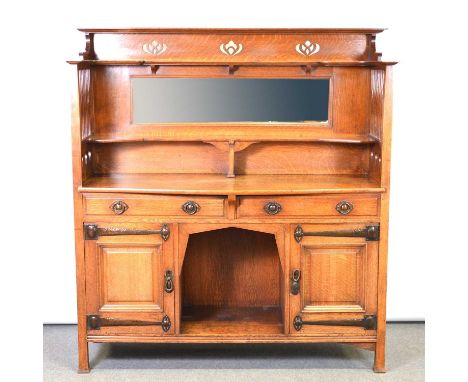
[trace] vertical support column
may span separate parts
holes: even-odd
[[[234,170],[235,160],[235,142],[233,141],[229,141],[228,144],[228,170],[227,177],[230,178],[234,178],[235,176]]]
[[[232,194],[229,194],[227,200],[227,213],[228,219],[232,220],[236,218],[237,200],[237,199],[236,195]]]
[[[82,206],[82,197],[77,188],[82,184],[83,173],[82,166],[82,142],[81,144],[82,130],[80,112],[80,101],[78,89],[87,81],[82,81],[80,71],[90,69],[84,69],[73,66],[70,70],[72,74],[70,80],[72,87],[71,107],[72,147],[73,183],[74,207],[75,245],[76,270],[78,329],[78,373],[89,373],[89,366],[88,343],[86,337],[86,307],[85,284],[85,258],[83,228],[82,219],[83,215]],[[81,91],[87,91],[85,88]]]
[[[174,334],[180,334],[180,325],[182,314],[182,281],[180,275],[180,270],[183,265],[179,263],[181,258],[179,253],[180,249],[179,244],[179,224],[172,224],[172,228],[173,234],[172,233],[173,247],[174,275],[174,286],[175,290],[174,299],[174,313],[173,317],[174,330]]]
[[[392,121],[392,66],[387,66],[385,70],[384,92],[383,99],[382,132],[382,158],[381,185],[386,190],[381,196],[381,213],[380,234],[379,251],[378,274],[378,299],[377,322],[377,339],[375,351],[374,366],[374,371],[381,373],[386,371],[385,365],[386,325],[386,302],[387,280],[388,237],[389,200],[390,182],[391,137]]]

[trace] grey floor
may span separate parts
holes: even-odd
[[[360,381],[424,381],[424,324],[398,324],[388,324],[387,345],[387,366],[389,371],[385,374],[376,374],[372,373],[373,353],[344,345],[315,344],[277,345],[225,345],[117,344],[90,344],[90,362],[92,369],[90,374],[76,374],[77,359],[76,325],[45,325],[43,333],[44,381],[72,382],[77,381],[166,381],[174,382],[185,381],[234,381],[239,382],[250,381],[292,381],[296,382],[307,381],[333,382]]]

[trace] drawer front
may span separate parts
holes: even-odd
[[[92,194],[88,194],[84,196],[84,208],[85,214],[90,215],[129,216],[171,216],[224,217],[224,197],[176,196],[154,195],[134,195],[118,194],[112,195]]]
[[[357,216],[368,216],[373,217],[378,215],[379,211],[379,196],[375,194],[366,195],[346,194],[338,195],[302,196],[240,197],[237,214],[238,218],[245,217],[308,217],[316,216],[321,217],[335,217],[339,218]]]

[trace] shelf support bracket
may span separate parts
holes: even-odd
[[[237,199],[236,195],[232,194],[229,194],[227,200],[227,213],[228,219],[232,220],[236,218],[236,207]]]
[[[306,75],[310,74],[318,68],[316,67],[311,66],[313,65],[302,65],[301,67],[304,71]]]
[[[96,55],[94,49],[94,33],[85,32],[85,36],[86,42],[85,47],[85,51],[78,54],[83,57],[83,60],[94,60],[96,59]]]
[[[235,168],[235,141],[229,141],[228,144],[228,172],[226,176],[229,178],[234,178],[235,176],[235,172],[234,174]]]
[[[237,65],[229,65],[228,67],[228,71],[229,75],[233,75],[239,68],[239,66]]]

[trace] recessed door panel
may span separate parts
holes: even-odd
[[[302,283],[302,301],[303,311],[313,312],[318,311],[364,311],[365,299],[364,293],[366,249],[365,245],[359,244],[354,245],[350,244],[334,245],[325,243],[325,244],[308,245],[304,246],[301,256],[301,265],[303,278]]]
[[[161,245],[140,243],[134,243],[129,245],[110,243],[108,244],[98,244],[100,277],[100,292],[101,302],[100,311],[132,311],[136,310],[161,311],[163,304],[163,298],[161,276],[163,269]]]

